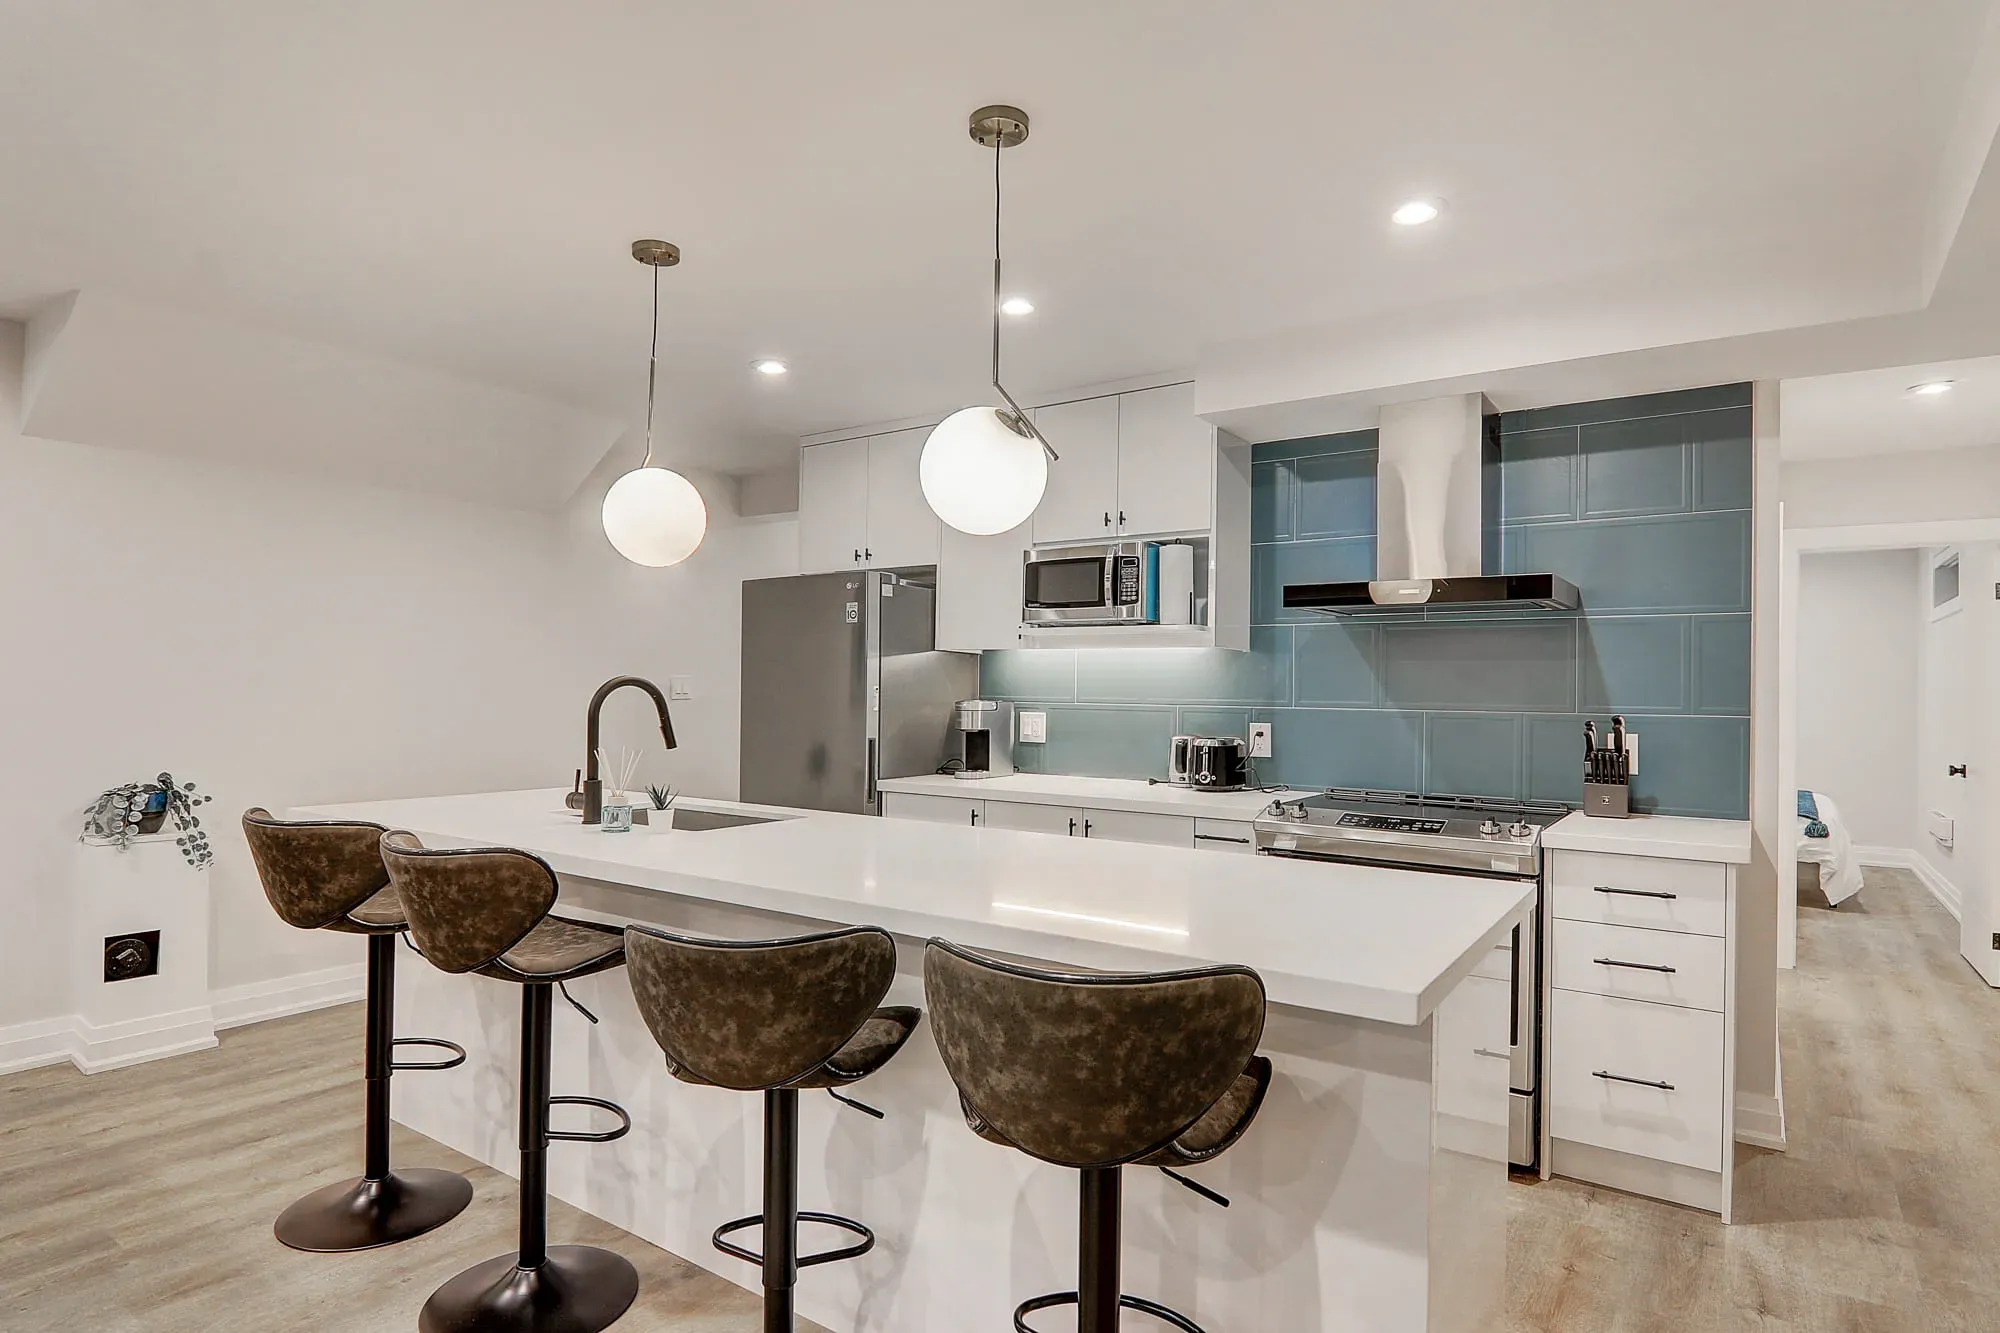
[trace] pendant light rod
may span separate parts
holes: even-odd
[[[1001,162],[1004,149],[1022,143],[1028,135],[1028,120],[1025,113],[1011,106],[994,105],[981,108],[972,114],[970,125],[971,136],[982,145],[990,144],[994,151],[994,234],[991,354],[991,385],[1005,401],[1021,433],[1037,440],[1051,462],[1061,458],[1001,382],[1001,337],[1002,247],[1002,197]]]
[[[653,436],[658,354],[659,296],[659,269],[676,265],[680,260],[680,249],[671,243],[657,240],[643,239],[632,243],[632,254],[634,259],[653,267],[653,285],[645,448],[641,468],[651,466],[653,454]]]

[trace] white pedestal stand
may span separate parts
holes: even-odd
[[[87,1074],[217,1046],[209,993],[209,871],[189,868],[171,835],[139,839],[126,849],[78,844],[74,850],[71,992],[74,1009],[73,1064]],[[105,982],[106,939],[158,930],[157,974]]]

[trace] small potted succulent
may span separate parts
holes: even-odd
[[[214,862],[213,851],[195,808],[212,801],[212,795],[198,793],[194,784],[177,782],[170,773],[161,772],[152,782],[130,783],[103,792],[87,809],[79,840],[87,844],[127,850],[137,838],[157,835],[170,820],[176,834],[175,843],[191,869],[205,869]]]
[[[678,797],[678,790],[671,786],[649,784],[645,790],[650,801],[652,817],[648,826],[659,831],[667,831],[673,828],[671,811]]]

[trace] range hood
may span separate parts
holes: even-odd
[[[1576,585],[1554,573],[1490,574],[1500,566],[1500,483],[1499,418],[1481,393],[1385,406],[1380,413],[1376,486],[1377,576],[1374,580],[1285,585],[1282,606],[1336,615],[1424,607],[1507,610],[1575,610],[1581,605]]]

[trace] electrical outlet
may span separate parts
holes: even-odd
[[[669,691],[669,697],[673,700],[687,700],[692,698],[694,687],[692,677],[684,675],[670,676]]]
[[[1273,734],[1273,725],[1269,723],[1252,723],[1249,727],[1249,758],[1268,758],[1272,756]]]
[[[1992,949],[1996,951],[2000,951],[2000,931],[1995,931],[1992,936]]]
[[[1628,759],[1628,769],[1630,774],[1637,775],[1639,771],[1639,739],[1636,733],[1628,731],[1625,736],[1625,746]]]
[[[1046,716],[1044,712],[1035,711],[1019,713],[1018,740],[1023,743],[1046,743]]]

